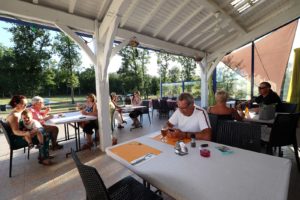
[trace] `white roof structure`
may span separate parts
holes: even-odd
[[[134,37],[142,46],[147,47],[184,56],[195,57],[198,61],[205,57],[200,64],[202,69],[201,86],[201,97],[204,106],[207,98],[207,79],[217,64],[225,54],[295,19],[300,17],[300,0],[294,0],[0,0],[0,16],[15,18],[35,23],[45,24],[49,26],[56,26],[67,34],[80,45],[83,50],[87,53],[96,66],[96,82],[97,94],[108,94],[109,89],[107,77],[107,69],[110,58],[114,55]],[[109,134],[102,134],[109,132],[109,118],[104,114],[108,112],[108,95],[97,95],[101,138],[101,149],[103,150],[110,142]],[[93,35],[95,50],[91,51],[81,38],[77,37],[76,32],[81,32]],[[115,39],[123,43],[113,48],[112,44]]]
[[[116,39],[120,41],[136,37],[142,46],[163,50],[177,54],[184,55],[192,57],[197,56],[204,56],[204,53],[208,53],[209,61],[217,58],[219,54],[226,53],[300,16],[300,0],[129,0],[122,13],[112,13],[117,14],[121,17],[117,32]],[[66,25],[72,29],[87,33],[94,34],[94,21],[97,20],[101,23],[106,15],[113,14],[108,12],[109,7],[114,0],[5,0],[1,0],[0,14],[10,15],[9,16],[39,23],[43,23],[53,26],[57,23]]]

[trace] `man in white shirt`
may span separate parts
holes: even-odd
[[[211,140],[211,134],[212,136],[211,128],[207,112],[203,109],[194,105],[194,99],[192,95],[188,93],[182,93],[178,98],[177,105],[178,103],[178,108],[170,118],[167,124],[169,129],[169,133],[174,137],[179,138],[190,138],[192,134],[195,134],[196,139],[203,140]]]

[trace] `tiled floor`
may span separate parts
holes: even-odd
[[[9,164],[9,151],[8,146],[3,134],[0,134],[0,200],[13,199],[44,199],[42,200],[51,199],[70,199],[74,200],[81,199],[85,199],[85,191],[80,178],[78,172],[72,159],[65,157],[66,152],[70,151],[70,147],[74,147],[74,139],[63,143],[65,149],[51,152],[55,157],[53,160],[54,164],[51,166],[44,166],[37,163],[37,157],[38,153],[35,149],[31,151],[29,161],[22,150],[14,151],[12,178],[8,178]],[[132,173],[116,162],[107,156],[96,147],[91,151],[88,150],[77,153],[82,162],[97,168],[107,186],[111,185],[120,179]],[[160,129],[167,119],[159,120],[157,116],[154,116],[152,124],[150,124],[146,115],[144,117],[144,127],[140,129],[136,129],[130,132],[129,129],[131,123],[130,119],[125,119],[129,122],[124,129],[118,130],[119,142],[124,141],[150,133]],[[300,199],[300,173],[297,172],[294,156],[290,149],[286,148],[284,152],[286,157],[291,158],[293,165],[290,181],[289,195],[288,200],[296,200]],[[63,138],[63,127],[60,127],[60,134]],[[164,195],[164,199],[173,199],[165,195]]]

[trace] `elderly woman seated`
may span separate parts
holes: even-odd
[[[225,119],[232,119],[241,121],[242,120],[244,116],[243,112],[239,112],[241,113],[241,115],[238,113],[236,109],[227,107],[226,104],[228,96],[228,94],[227,92],[223,90],[220,90],[216,92],[215,97],[216,103],[215,105],[208,108],[207,112],[212,114],[219,115],[221,119],[222,117]]]

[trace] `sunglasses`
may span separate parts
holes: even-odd
[[[259,91],[261,89],[265,89],[267,87],[258,87]]]

